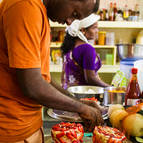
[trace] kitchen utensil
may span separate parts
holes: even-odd
[[[72,86],[67,89],[72,95],[78,99],[83,98],[89,98],[94,97],[98,99],[99,102],[101,98],[102,100],[104,92],[104,88],[96,86]]]
[[[103,104],[106,106],[108,106],[112,104],[123,104],[125,100],[125,88],[121,87],[115,88],[117,87],[107,87],[106,89],[105,87],[104,93]]]
[[[77,114],[79,113],[70,112],[59,110],[52,109],[48,109],[47,112],[48,115],[53,118],[56,119],[63,121],[75,122],[79,121],[77,122],[81,122],[82,121],[79,115]]]
[[[143,58],[143,45],[135,44],[117,44],[117,49],[119,58],[122,60],[128,58],[134,58],[139,59]]]
[[[48,109],[47,112],[47,114],[51,117],[62,121],[77,122],[82,122],[82,120],[79,115],[78,113],[71,112],[59,110],[52,109]],[[108,111],[108,108],[106,107],[104,107],[104,110],[102,112],[102,116],[104,120],[108,119],[108,113],[107,115]]]

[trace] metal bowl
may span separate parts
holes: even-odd
[[[128,58],[135,58],[139,59],[143,58],[143,45],[135,44],[117,44],[117,49],[119,58],[122,60]]]
[[[103,98],[104,90],[104,88],[95,86],[72,86],[67,89],[72,95],[78,99],[83,98],[89,98],[94,97],[98,99],[100,101],[101,98]]]
[[[126,89],[124,88],[109,87],[108,87],[104,89],[104,93],[103,104],[106,106],[108,106],[112,104],[122,104],[123,105],[125,101],[125,93]]]

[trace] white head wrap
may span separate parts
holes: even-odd
[[[88,41],[86,37],[84,35],[80,30],[83,28],[86,28],[92,25],[100,19],[100,16],[93,14],[92,14],[87,17],[81,20],[74,20],[71,25],[66,28],[66,32],[68,32],[68,34],[69,34],[73,37],[78,37],[85,42],[88,43]]]

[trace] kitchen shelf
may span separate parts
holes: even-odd
[[[107,48],[112,49],[113,47],[113,49],[117,47],[114,45],[93,45],[94,48]],[[60,48],[61,47],[61,43],[59,42],[51,42],[51,43],[50,47],[53,48]]]
[[[98,23],[98,27],[101,28],[130,28],[139,29],[143,29],[143,22],[138,22],[124,21],[112,21],[114,22],[110,21],[99,21]],[[65,24],[63,25],[61,24],[57,24],[59,23],[50,21],[51,28],[52,27],[59,27],[64,28],[68,25]]]
[[[117,47],[114,45],[94,45],[92,46],[96,49],[112,49],[112,53],[113,57],[112,62],[113,65],[116,65],[116,59]],[[59,42],[51,42],[51,43],[50,47],[54,49],[55,48],[60,48],[61,47],[61,43]]]
[[[116,73],[118,69],[119,70],[120,69],[119,65],[104,65],[100,68],[99,73]],[[62,72],[62,65],[50,65],[50,72],[56,72],[54,73],[58,72],[56,73],[61,72]]]
[[[107,21],[100,21],[98,22],[99,28],[132,28],[139,29],[143,29],[143,22],[138,22],[124,21],[113,21],[115,22]]]

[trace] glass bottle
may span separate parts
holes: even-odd
[[[140,103],[141,93],[138,82],[137,77],[137,72],[138,72],[137,68],[132,68],[131,73],[132,71],[132,76],[127,88],[125,99],[125,105],[127,106],[131,106],[136,105]]]
[[[143,90],[141,94],[141,98],[140,102],[143,103]]]
[[[117,5],[118,4],[114,3],[114,9],[113,7],[114,16],[113,17],[114,21],[115,21],[118,9],[117,11]]]
[[[109,11],[109,21],[113,21],[114,19],[113,4],[111,1]]]
[[[104,14],[102,10],[100,12],[100,21],[104,21]]]
[[[139,21],[140,13],[139,9],[139,5],[137,3],[135,6],[135,11],[134,9],[135,13],[135,21]]]
[[[128,6],[129,5],[125,5],[124,11],[123,12],[123,16],[124,20],[128,20],[129,15]]]

